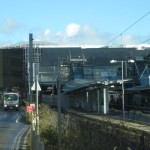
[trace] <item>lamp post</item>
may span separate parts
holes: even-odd
[[[58,144],[60,150],[60,148],[62,143],[62,139],[61,135],[62,137],[61,133],[62,135],[62,130],[61,126],[62,122],[61,115],[61,63],[60,61],[60,66],[58,66],[59,71],[58,69],[57,83],[57,103],[58,117]]]
[[[125,61],[121,61],[122,69],[122,110],[123,116],[124,118],[124,113],[125,109],[124,104],[124,73],[123,62]]]
[[[58,146],[60,147],[62,143],[61,134],[61,79],[59,75],[57,78],[57,102],[58,116]]]
[[[125,112],[124,98],[125,91],[124,93],[125,89],[124,91],[124,68],[123,63],[125,62],[126,63],[126,61],[123,61],[111,60],[110,63],[116,63],[120,62],[121,63],[122,73],[122,79],[121,77],[122,82],[121,80],[122,86],[122,113],[124,118],[125,114],[124,112]],[[127,61],[127,62],[134,63],[135,61],[131,59]]]

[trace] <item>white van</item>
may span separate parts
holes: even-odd
[[[19,110],[19,94],[18,93],[14,93],[10,92],[8,93],[4,93],[3,96],[3,104],[4,110],[7,110],[9,108],[10,109],[14,108],[15,110]]]

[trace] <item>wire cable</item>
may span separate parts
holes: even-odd
[[[145,17],[150,13],[150,11],[149,11],[145,14],[135,22],[128,27],[116,36],[105,45],[108,45],[117,38],[121,35],[124,34],[124,33],[135,25]]]
[[[141,43],[142,44],[146,43],[146,42],[150,41],[150,38],[146,40]]]

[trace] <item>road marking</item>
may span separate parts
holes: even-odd
[[[23,135],[29,128],[27,125],[24,127],[25,128],[20,131],[19,132],[15,138],[12,146],[12,150],[14,149],[19,150],[19,146],[21,139]]]
[[[17,123],[20,121],[21,117],[20,115],[16,120],[16,124]]]

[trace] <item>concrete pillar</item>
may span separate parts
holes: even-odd
[[[86,110],[88,110],[88,106],[89,98],[89,93],[90,92],[86,91]]]
[[[109,106],[108,97],[108,88],[106,87],[105,86],[103,90],[104,104],[104,114],[107,114],[109,110]]]
[[[89,93],[90,92],[86,91],[86,98],[87,104],[89,101]]]
[[[99,89],[97,89],[97,105],[98,107],[97,108],[99,114],[101,111],[101,106],[100,93]]]
[[[54,92],[54,84],[52,84],[52,103],[55,105]],[[50,105],[51,105],[51,104],[50,103]]]

